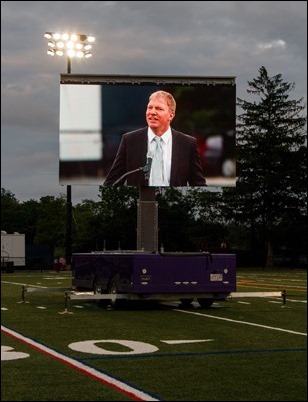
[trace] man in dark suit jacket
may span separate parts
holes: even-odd
[[[170,124],[175,115],[176,104],[172,95],[164,91],[156,91],[150,97],[146,112],[147,127],[123,134],[115,159],[105,181],[104,185],[122,185],[126,182],[127,185],[138,186],[206,186],[205,176],[200,161],[200,157],[197,148],[197,142],[195,138],[186,134],[177,131],[170,127]],[[164,181],[158,184],[153,181],[152,175],[153,165],[151,171],[147,172],[146,166],[150,159],[155,158],[152,148],[152,139],[156,137],[161,138],[163,151],[164,177]]]

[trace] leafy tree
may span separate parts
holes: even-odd
[[[199,249],[203,251],[208,251],[215,252],[220,251],[221,243],[224,242],[227,244],[228,248],[233,247],[235,241],[231,241],[229,230],[229,225],[225,218],[223,211],[224,209],[224,199],[222,191],[209,191],[211,190],[204,191],[204,188],[193,188],[188,193],[188,195],[191,199],[191,203],[195,211],[194,213],[196,221],[195,221],[193,234],[195,238],[195,242],[199,245]]]
[[[178,188],[167,188],[165,189],[160,189],[156,197],[159,206],[158,215],[158,223],[159,229],[158,233],[159,241],[159,246],[164,246],[165,251],[192,251],[192,246],[190,232],[193,220],[192,210],[189,198],[184,195]]]
[[[97,237],[101,247],[102,240],[106,248],[111,249],[136,249],[136,243],[137,235],[136,231],[137,225],[137,204],[138,190],[136,187],[124,186],[113,187],[105,186],[100,186],[100,196],[101,200],[99,203],[99,224],[100,226],[97,233]]]
[[[73,252],[85,252],[103,250],[103,241],[101,240],[102,232],[101,206],[99,202],[95,202],[91,200],[84,200],[73,208],[73,233],[72,237],[73,243]]]
[[[16,232],[23,233],[23,227],[21,217],[22,217],[21,212],[20,203],[12,192],[1,187],[1,229],[7,232],[7,233],[11,233]]]
[[[238,176],[236,189],[226,189],[223,194],[226,198],[225,207],[226,216],[250,228],[251,242],[257,240],[257,232],[264,241],[267,251],[267,257],[266,266],[272,266],[275,241],[277,244],[277,228],[292,220],[299,224],[306,213],[306,185],[307,181],[306,158],[306,135],[305,130],[306,118],[301,115],[304,109],[303,99],[296,100],[290,99],[290,93],[294,90],[295,84],[283,82],[281,74],[270,77],[265,68],[261,66],[258,77],[248,82],[249,86],[247,92],[258,99],[251,102],[238,98],[238,104],[244,112],[238,116],[237,145]]]
[[[33,244],[36,236],[37,226],[37,222],[39,214],[40,207],[40,203],[38,201],[34,200],[29,200],[21,203],[20,206],[23,224],[23,229],[22,233],[24,233],[25,234],[26,242],[30,244]]]
[[[66,200],[63,194],[57,198],[53,196],[46,196],[40,198],[40,202],[36,226],[36,235],[34,239],[34,243],[42,245],[48,245],[53,252],[54,253],[59,249],[63,250],[63,246],[65,243],[65,228]]]

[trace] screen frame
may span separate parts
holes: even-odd
[[[60,84],[83,85],[115,85],[127,84],[135,86],[142,85],[155,85],[159,86],[163,85],[194,86],[231,86],[236,88],[236,76],[186,76],[164,75],[148,75],[98,74],[78,74],[66,73],[64,74],[60,74]],[[228,184],[221,184],[217,183],[213,184],[207,178],[207,185],[211,186],[228,187],[232,187],[236,185],[236,175],[234,174]],[[61,179],[61,172],[60,175],[60,185],[70,184],[104,184],[102,181],[99,183],[95,180],[91,183],[88,179],[85,183],[79,182],[74,183],[74,181],[69,179],[65,180]],[[234,127],[234,142],[235,140],[235,125]],[[234,125],[236,117],[234,112]],[[60,169],[61,167],[61,162],[59,159]]]

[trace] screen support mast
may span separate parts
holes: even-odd
[[[139,187],[139,196],[137,210],[137,250],[140,251],[158,252],[158,203],[155,199],[156,187]]]

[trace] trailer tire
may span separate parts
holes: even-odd
[[[214,303],[214,299],[212,298],[198,298],[197,300],[201,307],[204,308],[208,308]]]
[[[96,279],[93,286],[94,290],[94,294],[104,294],[103,289],[101,281],[98,279]],[[96,302],[97,306],[102,307],[106,307],[107,305],[108,300],[102,299],[97,299]]]
[[[108,308],[114,309],[115,307],[119,305],[119,301],[116,296],[116,295],[118,292],[118,288],[117,283],[115,280],[111,280],[108,287],[108,294],[112,296],[111,297],[109,300],[106,301],[108,302],[107,307]]]

